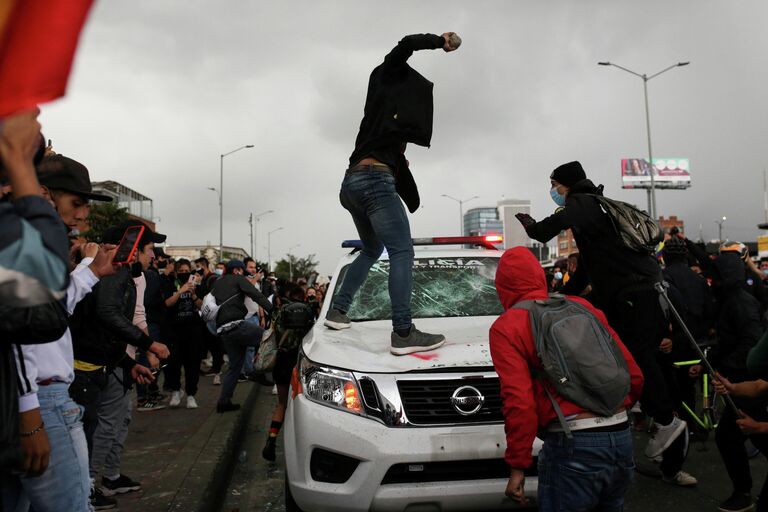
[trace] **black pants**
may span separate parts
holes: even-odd
[[[753,435],[749,436],[742,433],[736,422],[737,418],[735,414],[730,408],[726,408],[719,422],[715,437],[717,446],[735,491],[745,493],[751,492],[753,484],[749,465],[749,461],[745,445],[745,441],[749,438],[754,446],[760,450],[762,454],[768,456],[768,434]],[[760,491],[757,508],[758,512],[768,511],[768,477]],[[768,421],[764,406],[760,408],[743,407],[744,412],[757,421]]]
[[[205,344],[205,350],[211,353],[212,361],[211,371],[214,373],[220,373],[224,360],[224,350],[221,339],[217,336],[213,334],[205,327],[203,330],[203,336]]]
[[[660,306],[658,293],[651,289],[626,293],[604,305],[604,311],[610,325],[617,333],[632,355],[643,374],[645,380],[641,400],[643,410],[657,422],[666,425],[673,419],[673,401],[661,368],[657,359],[658,347],[665,334],[664,329],[668,323]]]
[[[179,391],[181,387],[181,370],[183,366],[185,378],[185,392],[189,397],[197,394],[200,372],[200,364],[203,357],[202,324],[198,322],[176,323],[171,326],[172,332],[172,344],[170,348],[171,353],[168,365],[165,370],[165,384],[173,391]]]
[[[107,374],[104,368],[88,372],[75,370],[75,377],[69,389],[69,393],[71,397],[76,403],[84,408],[82,420],[88,448],[89,454],[92,453],[94,433],[98,424],[98,411],[102,396],[107,384]]]

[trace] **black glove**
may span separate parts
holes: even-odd
[[[536,224],[536,220],[528,214],[524,213],[517,213],[519,214],[515,214],[515,216],[523,226],[523,227],[527,229],[530,225]]]

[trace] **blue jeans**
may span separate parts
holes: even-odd
[[[228,368],[222,380],[222,387],[218,403],[223,404],[230,402],[237,384],[238,377],[241,373],[246,353],[246,349],[250,346],[258,346],[261,342],[264,331],[258,324],[258,322],[251,322],[245,321],[233,330],[221,335],[222,344],[229,358]]]
[[[394,176],[380,169],[347,173],[342,184],[340,195],[341,205],[350,212],[363,245],[363,249],[348,269],[338,294],[334,300],[333,307],[343,311],[349,311],[354,295],[366,280],[369,270],[386,248],[389,256],[390,265],[389,274],[389,292],[392,309],[392,323],[394,329],[410,329],[412,319],[411,315],[412,271],[414,255],[409,223],[405,209],[396,191]]]
[[[621,512],[624,506],[624,497],[633,479],[635,468],[631,432],[628,429],[616,432],[573,432],[573,440],[568,440],[564,433],[547,433],[538,461],[538,504],[540,512],[586,512],[594,510],[601,512]]]
[[[49,512],[67,511],[78,512],[90,510],[89,505],[90,486],[88,452],[83,426],[81,422],[82,410],[69,396],[67,383],[54,383],[47,386],[40,386],[38,393],[40,411],[51,450],[49,464],[45,472],[39,477],[19,477],[11,476],[4,484],[3,494],[5,499],[0,505],[2,509],[11,512],[27,511],[31,508],[36,512]],[[6,500],[13,495],[10,503]]]

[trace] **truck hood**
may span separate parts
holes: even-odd
[[[391,321],[353,322],[351,328],[339,331],[330,330],[318,322],[303,342],[304,353],[312,362],[349,370],[372,373],[401,373],[428,370],[475,367],[491,367],[492,363],[487,334],[496,316],[470,317],[419,319],[414,322],[421,331],[444,334],[447,342],[437,350],[401,356],[391,355],[390,350]]]

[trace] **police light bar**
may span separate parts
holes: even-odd
[[[487,235],[483,236],[471,236],[449,237],[414,238],[412,241],[414,246],[454,245],[476,245],[486,249],[495,250],[497,249],[494,244],[499,244],[503,242],[503,237],[499,235]],[[359,240],[346,240],[342,242],[342,248],[363,249],[363,243]]]

